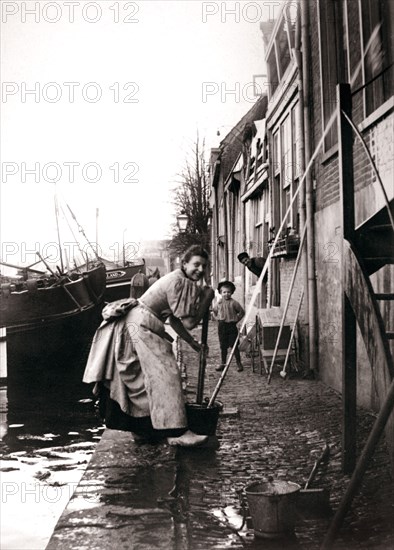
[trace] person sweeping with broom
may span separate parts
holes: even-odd
[[[190,447],[199,445],[207,441],[207,436],[194,434],[188,427],[180,373],[172,349],[171,336],[166,333],[164,323],[168,319],[174,331],[198,353],[202,347],[189,333],[200,321],[209,307],[214,295],[212,288],[202,285],[209,258],[207,251],[196,244],[184,253],[182,267],[160,278],[137,300],[130,299],[109,304],[103,310],[104,321],[96,333],[89,356],[83,380],[87,383],[96,383],[94,393],[104,395],[111,404],[115,403],[120,410],[124,423],[119,426],[109,425],[106,417],[107,427],[129,430],[141,438],[156,439],[167,437],[168,444]],[[127,418],[127,428],[123,427]]]

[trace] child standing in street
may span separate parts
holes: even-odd
[[[245,311],[237,301],[232,298],[232,295],[235,291],[235,285],[229,281],[221,281],[217,287],[222,299],[213,308],[213,312],[218,322],[218,331],[221,353],[221,365],[216,368],[217,371],[221,371],[225,368],[228,348],[232,348],[238,336],[238,332],[237,323],[245,316]],[[243,366],[241,360],[238,343],[234,351],[238,372],[243,371]]]

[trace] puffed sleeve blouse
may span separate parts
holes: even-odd
[[[196,315],[201,295],[201,288],[198,283],[188,278],[181,269],[177,269],[159,279],[143,294],[139,301],[150,309],[164,321],[171,314],[179,318],[188,317],[192,317]]]

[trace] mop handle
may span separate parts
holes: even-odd
[[[208,308],[203,317],[202,325],[201,342],[201,348],[199,356],[199,367],[197,388],[196,403],[201,405],[203,401],[204,384],[205,372],[206,368],[207,348],[208,329],[209,321],[209,310]]]
[[[321,463],[327,461],[330,451],[329,445],[326,443],[324,448],[321,454],[316,460],[313,467],[308,479],[304,487],[304,490],[308,489],[310,485],[314,479],[316,475],[316,473]]]
[[[238,335],[233,346],[231,350],[224,369],[211,397],[208,403],[207,408],[208,408],[212,407],[219,392],[229,368],[232,359],[236,348],[238,344],[240,336],[238,332]]]

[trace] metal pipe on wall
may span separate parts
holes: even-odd
[[[299,115],[300,153],[299,157],[300,167],[300,174],[304,173],[306,164],[305,159],[305,146],[304,123],[304,98],[303,75],[303,65],[301,51],[301,15],[298,9],[296,24],[294,57],[298,68],[298,77],[299,107],[298,111]],[[308,283],[308,256],[307,245],[302,249],[301,268],[304,290],[304,305],[306,314],[304,324],[306,328],[305,341],[305,356],[308,368],[309,364],[309,306]],[[301,234],[306,224],[306,205],[305,186],[302,186],[299,196],[299,211],[300,215],[299,224],[299,233]]]
[[[306,194],[305,198],[306,212],[307,236],[307,244],[308,304],[309,330],[309,369],[315,372],[317,364],[317,330],[316,321],[317,303],[315,269],[315,246],[314,223],[313,186],[312,178],[309,169],[306,176],[305,187]],[[310,97],[309,59],[310,55],[309,36],[309,0],[301,0],[300,4],[301,10],[302,63],[303,93],[304,110],[303,114],[304,124],[305,146],[305,165],[308,165],[311,157],[311,131],[309,115],[309,107],[311,104]]]

